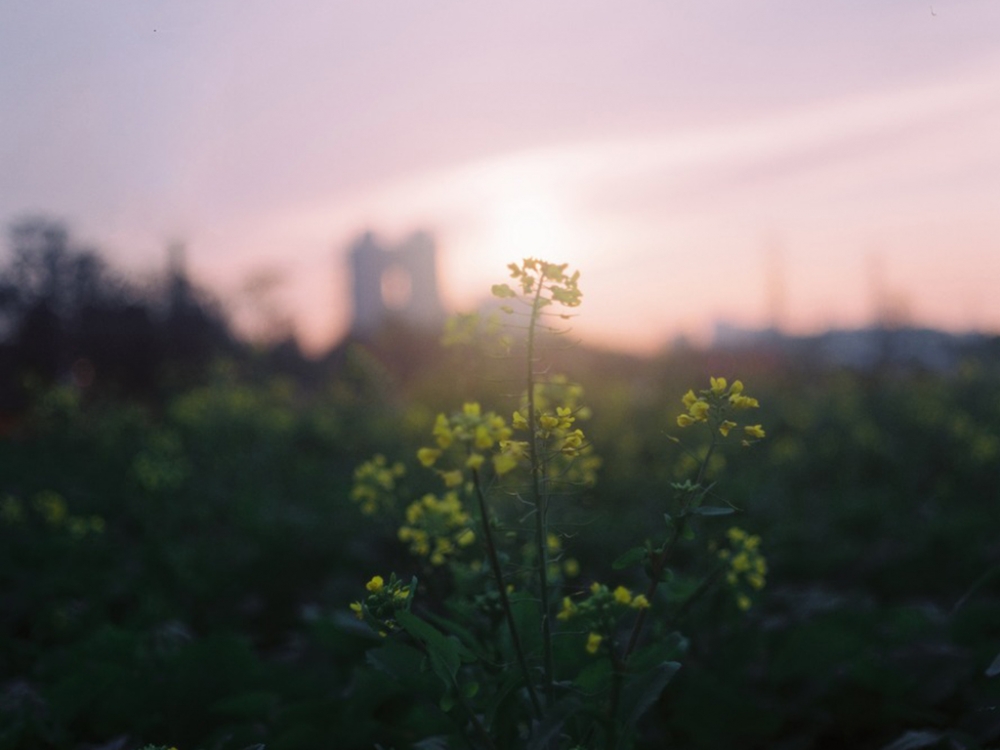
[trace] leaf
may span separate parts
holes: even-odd
[[[452,620],[440,615],[428,612],[424,614],[426,618],[449,634],[455,636],[461,641],[463,648],[460,654],[463,661],[482,660],[482,656],[475,652],[480,647],[474,635],[467,629]]]
[[[998,654],[988,668],[986,669],[985,674],[988,677],[992,677],[997,676],[1000,672],[1000,654]]]
[[[432,669],[437,676],[444,682],[446,689],[450,690],[454,684],[456,675],[461,663],[461,644],[456,638],[443,635],[435,628],[410,612],[399,611],[395,614],[397,620],[407,633],[425,644],[429,655]]]
[[[610,660],[604,659],[598,659],[586,664],[579,672],[574,682],[574,686],[585,695],[597,695],[608,689],[611,684],[613,674]]]
[[[614,561],[611,567],[615,570],[621,570],[637,564],[645,560],[648,555],[648,550],[644,547],[634,547],[627,551]]]
[[[395,640],[389,640],[379,648],[368,650],[365,655],[366,662],[375,669],[400,680],[405,684],[412,680],[413,676],[419,672],[424,656],[418,649]]]
[[[698,506],[700,507],[690,509],[689,513],[694,515],[707,516],[723,516],[735,513],[734,509],[729,507],[709,506]]]
[[[531,739],[525,750],[545,750],[553,744],[552,740],[558,737],[568,718],[583,710],[584,706],[575,696],[560,701],[551,707],[544,719],[533,726]]]
[[[625,687],[623,693],[622,705],[630,707],[630,711],[622,726],[624,730],[621,734],[617,747],[622,748],[627,747],[628,737],[633,731],[639,720],[658,699],[664,689],[680,668],[679,662],[668,661],[664,662],[647,672],[633,677]]]
[[[503,672],[503,680],[500,685],[493,687],[495,691],[485,706],[484,713],[485,725],[489,728],[493,726],[496,715],[499,710],[512,691],[522,683],[520,672],[518,669],[508,669]]]

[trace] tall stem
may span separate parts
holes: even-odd
[[[651,603],[661,580],[670,553],[686,527],[687,515],[682,511],[674,527],[669,539],[658,556],[652,560],[650,574],[651,579],[645,594],[647,600]],[[627,666],[628,661],[637,644],[639,636],[643,628],[648,610],[642,609],[639,613],[634,625],[625,651],[620,661],[623,667]],[[709,447],[701,464],[694,484],[699,487],[703,480],[710,459],[716,447],[717,440],[714,429]]]
[[[543,473],[544,463],[539,451],[537,428],[534,363],[536,330],[541,309],[540,304],[544,278],[539,278],[533,302],[528,334],[526,358],[526,380],[528,407],[527,421],[530,438],[529,443],[531,468],[532,498],[535,505],[536,535],[536,550],[539,567],[538,571],[540,595],[544,677],[544,688],[546,696],[551,697],[554,670],[551,637],[550,607],[547,574],[548,564],[547,541],[547,487],[543,487]]]
[[[485,499],[477,469],[472,471],[473,485],[478,504],[486,548],[492,571],[498,587],[502,607],[509,629],[514,649],[536,717],[541,718],[542,714],[541,705],[537,695],[518,632],[507,592],[507,587],[490,526]]]

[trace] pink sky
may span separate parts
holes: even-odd
[[[167,241],[184,239],[192,272],[235,305],[248,278],[266,271],[281,275],[274,299],[310,348],[321,349],[342,335],[349,321],[345,249],[355,235],[368,227],[392,241],[423,227],[439,238],[442,288],[451,308],[472,307],[514,258],[535,254],[579,266],[586,300],[576,330],[586,339],[648,352],[681,332],[704,339],[717,319],[757,327],[777,320],[792,332],[869,323],[880,297],[899,301],[915,324],[1000,331],[1000,51],[1000,3],[990,0],[839,2],[708,0],[609,3],[584,0],[509,3],[337,1],[51,1],[0,8],[0,222],[39,211],[67,220],[75,231],[136,272],[164,265]]]

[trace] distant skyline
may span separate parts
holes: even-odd
[[[169,242],[184,241],[191,273],[237,309],[255,281],[313,351],[331,345],[349,326],[347,245],[369,228],[391,242],[423,228],[437,237],[443,298],[450,309],[468,309],[504,276],[506,263],[528,254],[580,267],[584,302],[575,331],[594,343],[650,352],[680,333],[704,341],[717,319],[752,328],[776,322],[794,333],[868,324],[881,312],[949,330],[1000,330],[1000,1],[971,0],[802,3],[797,0],[628,0],[623,3],[571,0],[504,3],[297,0],[280,4],[261,0],[0,2],[0,223],[39,213],[67,221],[75,235],[103,249],[113,262],[140,273],[165,267]]]

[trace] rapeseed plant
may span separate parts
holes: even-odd
[[[671,485],[673,493],[663,510],[665,525],[651,538],[621,555],[612,566],[617,577],[639,567],[648,579],[643,590],[594,580],[578,589],[567,582],[581,574],[579,562],[565,549],[569,539],[551,527],[550,512],[557,499],[595,483],[600,465],[584,426],[590,414],[579,385],[548,371],[540,362],[540,335],[556,332],[582,300],[578,273],[567,266],[530,258],[508,265],[511,281],[492,287],[524,349],[523,390],[509,417],[469,400],[451,413],[438,413],[425,444],[413,452],[417,463],[436,474],[444,490],[410,500],[398,520],[397,537],[433,576],[448,570],[454,594],[444,603],[419,603],[417,579],[372,577],[350,609],[382,637],[399,636],[392,658],[375,658],[384,671],[409,647],[441,682],[437,703],[454,722],[455,729],[472,747],[631,747],[638,721],[678,670],[685,639],[678,634],[646,644],[642,659],[635,658],[649,613],[656,611],[660,634],[677,625],[683,614],[719,582],[732,588],[739,611],[750,607],[750,595],[763,587],[767,570],[758,537],[733,526],[704,558],[716,568],[682,596],[663,585],[673,577],[669,565],[678,546],[694,538],[706,519],[735,513],[734,507],[714,501],[713,456],[736,438],[746,448],[766,437],[764,427],[745,418],[760,404],[746,393],[742,381],[713,375],[705,389],[687,391],[674,423],[686,433],[701,431],[702,442],[688,451],[692,476]],[[352,497],[366,515],[393,514],[400,505],[402,466],[379,455],[357,469]],[[446,340],[468,342],[479,328],[474,318],[465,315],[447,326]],[[523,511],[513,523],[505,512],[513,503]],[[505,346],[512,350],[516,337],[508,335]]]

